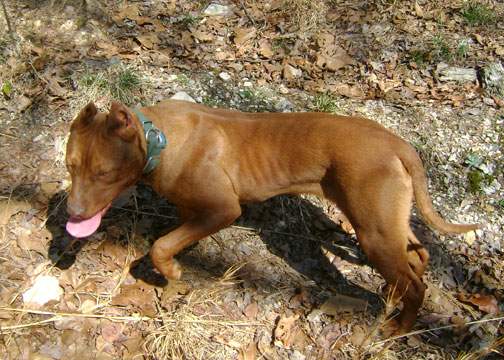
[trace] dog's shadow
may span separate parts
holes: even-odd
[[[235,224],[252,230],[259,235],[269,251],[282,259],[293,269],[315,283],[317,288],[366,300],[369,305],[368,310],[375,315],[383,308],[382,302],[377,295],[351,282],[331,263],[326,255],[328,251],[343,261],[354,264],[363,264],[368,263],[354,237],[344,233],[335,223],[326,216],[322,209],[305,199],[293,196],[279,196],[262,203],[244,206],[242,215]],[[165,234],[178,225],[177,209],[145,186],[139,185],[132,205],[114,206],[103,220],[102,229],[112,226],[122,228],[124,234],[134,232],[150,242]],[[81,239],[74,239],[64,230],[67,219],[65,193],[61,192],[53,196],[49,204],[46,227],[53,234],[48,253],[50,259],[59,269],[67,269],[73,265],[79,253],[88,241]],[[215,255],[194,256],[190,248],[177,256],[184,268],[188,267],[204,269],[216,276],[222,275],[230,265]],[[133,263],[130,270],[131,276],[156,286],[164,286],[168,283],[160,274],[155,271],[149,256],[145,255]],[[239,277],[250,276],[253,283],[272,289],[275,285],[267,286],[268,278],[258,281],[255,275],[243,271]],[[133,216],[141,217],[140,222],[146,220],[150,225],[141,229],[137,226],[129,228]]]

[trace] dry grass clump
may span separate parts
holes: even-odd
[[[236,283],[235,275],[241,266],[236,266],[229,269],[219,281],[208,284],[205,288],[196,289],[182,298],[167,311],[163,310],[161,316],[163,320],[162,325],[148,335],[144,344],[145,351],[156,359],[228,359],[235,358],[242,345],[249,343],[255,332],[255,327],[261,324],[243,320],[229,320],[230,316],[225,311],[223,298],[226,291]]]
[[[289,19],[292,24],[298,28],[300,32],[308,32],[316,30],[321,25],[325,22],[328,9],[328,7],[325,0],[284,0],[282,6],[282,10],[285,16]]]

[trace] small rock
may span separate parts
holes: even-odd
[[[472,246],[476,239],[476,235],[475,231],[470,231],[464,234],[464,241],[470,246]]]
[[[286,80],[291,80],[299,78],[302,76],[302,70],[296,68],[289,64],[285,64],[283,70],[283,75]]]
[[[31,288],[24,292],[22,296],[24,304],[29,306],[40,307],[51,301],[58,301],[63,293],[63,289],[59,286],[59,282],[56,277],[48,275],[38,276]]]
[[[195,103],[196,101],[188,94],[186,92],[180,91],[173,95],[170,99],[177,100],[181,100]]]
[[[229,73],[225,72],[221,72],[220,74],[219,72],[219,76],[222,80],[227,82],[228,81],[231,79],[231,75]]]
[[[302,354],[302,353],[297,350],[293,350],[289,355],[289,360],[305,360],[306,358],[306,356]]]
[[[496,62],[487,65],[482,69],[481,74],[482,83],[484,88],[490,93],[499,96],[504,96],[504,67],[500,62]]]
[[[288,100],[284,98],[283,98],[276,102],[274,106],[274,107],[276,111],[283,112],[292,112],[294,108],[294,105]]]
[[[244,87],[251,87],[253,86],[252,82],[248,81],[245,81],[243,84]]]
[[[230,6],[228,6],[212,3],[204,10],[203,14],[209,16],[228,16],[233,15],[233,12]]]
[[[279,92],[284,95],[288,94],[289,93],[289,89],[283,84],[280,84],[279,88]]]
[[[476,81],[477,77],[477,73],[475,69],[471,68],[467,68],[453,67],[446,65],[448,64],[440,63],[437,67],[436,71],[438,75],[439,81],[454,81],[463,83],[466,82],[472,82]]]

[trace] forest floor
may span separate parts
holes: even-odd
[[[0,41],[0,331],[0,357],[7,359],[319,359],[487,359],[504,357],[504,239],[504,107],[504,31],[502,2],[293,0],[187,1],[5,0],[11,31],[2,17]],[[178,93],[207,105],[251,111],[320,111],[369,117],[415,145],[425,164],[434,205],[448,221],[484,224],[481,230],[463,235],[441,235],[428,229],[414,211],[411,225],[432,256],[426,273],[427,295],[413,333],[397,339],[384,339],[379,332],[388,309],[382,276],[369,266],[352,233],[333,204],[311,196],[280,196],[261,204],[243,206],[243,214],[233,226],[203,240],[178,256],[185,271],[181,280],[157,287],[140,280],[148,269],[130,270],[130,263],[146,254],[153,240],[178,223],[176,208],[141,184],[116,200],[98,232],[83,242],[70,238],[63,228],[66,221],[65,198],[70,182],[63,160],[70,122],[87,102],[93,101],[105,112],[113,98],[132,106],[153,104]],[[32,294],[36,291],[51,301],[41,305]]]

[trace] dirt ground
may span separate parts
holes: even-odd
[[[488,65],[501,63],[504,52],[503,6],[497,2],[357,1],[132,1],[5,1],[11,31],[2,17],[0,41],[0,147],[0,357],[7,359],[376,359],[496,359],[504,356],[504,295],[503,236],[504,227],[503,92],[486,82]],[[243,206],[243,214],[231,227],[205,239],[178,256],[185,271],[181,280],[167,282],[154,272],[146,255],[153,241],[179,223],[176,208],[141,183],[116,200],[97,233],[82,241],[71,238],[65,231],[65,198],[70,182],[63,160],[70,121],[89,100],[105,112],[112,98],[133,106],[152,104],[182,92],[199,103],[248,111],[321,111],[364,116],[377,121],[413,144],[425,163],[434,205],[446,219],[456,222],[480,222],[483,229],[460,236],[435,234],[413,212],[412,227],[432,255],[425,279],[429,291],[413,333],[395,340],[381,337],[380,328],[394,310],[383,291],[384,279],[370,267],[349,227],[333,204],[311,196],[280,196],[260,204]],[[50,301],[38,305],[28,294],[39,285]],[[453,79],[453,72],[466,76]]]

